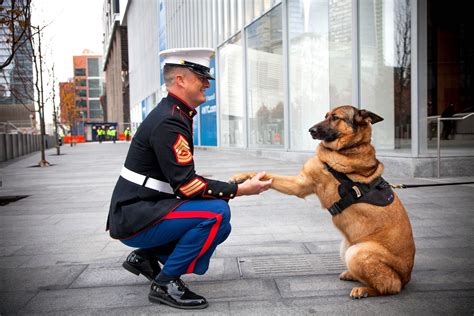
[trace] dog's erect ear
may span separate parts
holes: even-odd
[[[365,124],[367,122],[366,119],[369,118],[370,118],[370,123],[373,124],[377,123],[384,120],[383,118],[376,114],[372,112],[367,110],[361,109],[362,110],[358,110],[356,114],[354,119],[356,123],[356,124],[361,125]]]

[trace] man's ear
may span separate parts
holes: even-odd
[[[357,125],[363,125],[369,123],[374,124],[384,120],[382,117],[372,112],[367,110],[361,109],[362,110],[358,110],[355,116],[355,121]]]
[[[179,84],[177,85],[182,86],[184,83],[184,76],[182,74],[178,73],[177,75],[176,73],[175,80],[176,84]]]

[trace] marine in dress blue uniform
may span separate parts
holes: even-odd
[[[210,258],[216,247],[226,239],[231,232],[229,200],[237,195],[238,185],[206,178],[196,173],[193,157],[194,153],[192,128],[193,118],[196,114],[194,107],[178,96],[170,92],[149,114],[141,124],[132,140],[121,174],[117,182],[112,196],[107,226],[112,237],[131,247],[138,248],[129,255],[123,265],[128,271],[145,276],[152,281],[149,299],[154,302],[161,303],[180,308],[203,308],[207,306],[206,299],[190,291],[180,279],[181,275],[190,273],[203,274],[207,271]],[[162,55],[165,59],[165,66],[188,70],[202,82],[204,88],[210,87],[208,80],[214,79],[209,72],[209,59],[213,51],[208,49],[165,50]],[[269,183],[257,180],[257,189],[250,190],[247,194],[256,194],[269,188]],[[181,91],[193,91],[190,87]]]

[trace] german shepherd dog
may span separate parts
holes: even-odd
[[[393,191],[390,195],[391,203],[384,206],[362,203],[352,204],[340,213],[332,217],[333,223],[342,234],[344,238],[340,249],[341,259],[345,262],[347,269],[339,275],[340,280],[361,282],[364,286],[353,288],[349,296],[357,299],[373,296],[397,294],[410,280],[414,263],[415,249],[411,225],[405,209],[397,195]],[[262,180],[273,179],[271,187],[279,192],[303,198],[313,193],[317,195],[323,208],[328,208],[341,199],[338,189],[340,184],[329,168],[346,175],[352,182],[371,183],[382,175],[384,165],[376,159],[375,150],[371,143],[372,124],[382,121],[381,117],[369,111],[346,105],[338,107],[327,113],[325,120],[308,129],[312,137],[321,141],[316,150],[316,154],[305,163],[299,175],[295,176],[285,176],[267,173]],[[243,173],[232,176],[230,182],[241,183],[255,175],[255,173]]]

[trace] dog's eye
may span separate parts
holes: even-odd
[[[336,116],[332,116],[332,121],[340,120],[338,119],[340,118]]]

